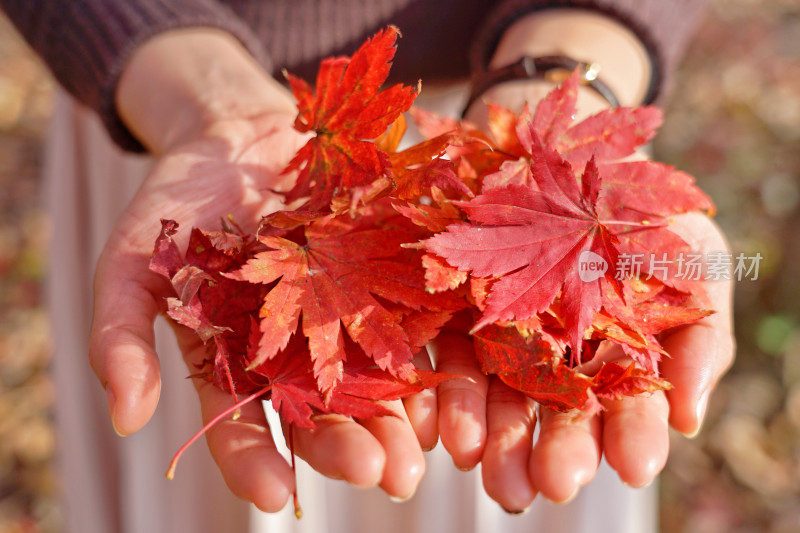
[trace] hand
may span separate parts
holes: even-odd
[[[161,217],[177,220],[184,230],[176,235],[179,248],[185,249],[190,227],[213,228],[229,213],[244,227],[255,225],[262,216],[282,207],[280,196],[268,192],[289,186],[279,174],[305,139],[291,127],[296,113],[290,97],[259,71],[230,38],[221,34],[178,32],[145,45],[128,67],[118,91],[120,114],[145,145],[162,156],[117,223],[97,265],[95,284],[95,311],[90,340],[90,362],[108,394],[112,423],[119,434],[128,435],[142,428],[156,409],[161,385],[158,358],[154,348],[153,321],[165,309],[164,298],[173,292],[164,279],[149,271],[148,264]],[[389,406],[398,415],[360,422],[340,416],[320,416],[315,431],[293,430],[295,452],[323,474],[363,487],[379,485],[389,494],[402,499],[412,494],[424,472],[424,459],[414,431],[399,401]],[[225,419],[211,428],[206,435],[209,448],[232,492],[267,512],[281,509],[295,488],[291,468],[277,451],[259,403],[245,405],[238,420]],[[230,396],[202,379],[195,379],[205,423],[232,405]],[[204,348],[193,332],[177,324],[174,331],[189,369],[204,358]],[[209,57],[218,62],[213,69],[205,65]],[[223,83],[208,78],[210,72],[219,75]]]
[[[469,339],[456,329],[439,336],[434,347],[437,370],[468,375],[474,381],[458,380],[439,385],[439,426],[442,442],[459,468],[469,469],[481,461],[484,489],[508,512],[522,512],[538,493],[555,502],[567,502],[595,476],[602,454],[626,484],[639,488],[650,483],[663,468],[668,457],[668,426],[690,436],[700,430],[710,392],[732,362],[734,350],[730,280],[705,283],[711,307],[717,312],[701,321],[663,334],[660,341],[671,357],[661,360],[660,374],[675,386],[670,391],[616,401],[603,401],[604,410],[600,415],[575,423],[570,416],[542,408],[537,414],[533,401],[494,378],[480,373]],[[636,105],[647,91],[651,69],[645,47],[629,30],[603,15],[581,10],[549,10],[521,18],[505,32],[491,61],[495,68],[512,62],[522,55],[549,55],[555,50],[569,56],[599,63],[603,77],[624,105]],[[696,250],[703,252],[722,251],[728,248],[718,228],[705,216],[695,213],[676,217],[672,228]],[[498,84],[484,98],[518,111],[526,101],[533,104],[553,88],[544,82]],[[587,88],[580,88],[578,100],[577,121],[603,109],[608,103]],[[472,105],[468,119],[485,125],[487,111],[480,105]],[[621,351],[609,350],[607,358],[622,357]],[[539,423],[539,438],[533,443],[535,423]]]
[[[717,312],[696,323],[675,329],[662,335],[661,341],[669,355],[660,362],[660,374],[675,386],[672,390],[615,401],[603,401],[604,412],[585,420],[575,422],[573,416],[540,408],[538,422],[534,402],[503,383],[495,376],[487,377],[481,373],[465,328],[449,330],[438,337],[434,345],[438,370],[470,376],[472,381],[458,379],[438,386],[439,428],[442,442],[459,468],[468,469],[481,462],[484,488],[508,512],[520,512],[528,507],[538,493],[555,502],[568,502],[594,477],[602,454],[624,483],[636,488],[650,484],[666,464],[669,446],[668,426],[690,436],[699,432],[710,392],[733,361],[734,343],[731,322],[731,281],[710,281],[705,283],[711,307]],[[676,217],[672,229],[683,237],[694,250],[707,253],[727,250],[727,246],[717,227],[704,215],[693,213]],[[605,360],[625,357],[619,347],[608,349]],[[533,443],[534,427],[539,422],[539,438]]]

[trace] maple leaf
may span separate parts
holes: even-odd
[[[591,390],[592,379],[565,365],[556,355],[552,345],[538,335],[524,337],[515,328],[490,325],[474,334],[476,354],[484,372],[498,375],[500,379],[513,388],[522,392],[544,406],[563,412],[578,409],[589,415],[600,409]]]
[[[626,367],[614,362],[603,365],[593,379],[592,389],[597,398],[618,400],[626,396],[634,396],[644,393],[654,392],[658,390],[668,390],[673,387],[670,383],[650,372],[637,367],[633,362]]]
[[[412,200],[417,199],[424,195],[430,195],[432,186],[442,191],[450,189],[457,194],[468,197],[474,196],[472,192],[454,171],[452,162],[442,157],[448,148],[456,143],[456,136],[449,134],[444,134],[423,142],[390,156],[390,162],[392,170],[392,176],[395,186],[392,196],[401,200]]]
[[[285,197],[301,206],[297,211],[283,211],[264,216],[255,236],[247,234],[230,220],[218,233],[193,228],[185,256],[174,245],[177,223],[164,220],[151,261],[151,269],[169,279],[177,295],[166,302],[170,317],[194,330],[207,347],[198,375],[231,392],[236,402],[209,425],[253,399],[270,399],[285,423],[313,429],[315,415],[332,412],[359,418],[392,415],[383,402],[405,397],[454,377],[413,368],[412,358],[461,308],[472,307],[478,318],[472,331],[481,368],[549,408],[591,415],[602,409],[598,399],[620,398],[670,387],[657,375],[657,364],[664,351],[657,334],[708,316],[700,283],[678,279],[675,257],[689,247],[669,226],[669,216],[693,210],[713,213],[713,203],[695,186],[693,178],[667,165],[646,161],[620,161],[652,138],[661,121],[661,111],[650,107],[607,110],[575,124],[578,72],[540,101],[533,113],[527,108],[520,114],[489,104],[489,130],[413,109],[411,113],[428,140],[397,152],[406,125],[402,113],[411,107],[419,89],[400,85],[384,89],[399,32],[390,26],[363,44],[353,56],[324,59],[313,88],[301,79],[286,74],[299,106],[295,129],[313,134],[283,172],[297,174],[296,184]],[[635,364],[605,363],[592,378],[581,372],[600,365],[599,357],[585,367],[605,341],[618,343]],[[660,267],[642,265],[642,275],[613,275],[620,257],[642,254],[661,258]],[[584,263],[600,269],[581,270]]]
[[[623,284],[623,297],[603,282],[602,287],[604,298],[603,310],[595,316],[592,326],[602,336],[621,345],[626,354],[647,371],[656,372],[661,356],[666,353],[658,340],[656,335],[672,328],[693,323],[711,314],[710,310],[694,307],[689,303],[693,300],[690,294],[682,293],[662,283],[655,278],[648,280],[636,280]]]
[[[445,260],[435,255],[429,254],[425,254],[422,258],[422,265],[425,270],[426,289],[431,292],[439,292],[447,290],[453,290],[468,280],[468,273],[451,267]]]
[[[264,378],[266,382],[257,382],[256,387],[261,389],[266,383],[270,388],[268,396],[284,421],[305,428],[313,429],[315,425],[313,416],[323,413],[335,413],[358,418],[368,418],[376,416],[396,416],[393,412],[381,403],[406,397],[458,376],[418,369],[412,382],[376,367],[373,362],[354,341],[345,340],[344,349],[347,355],[341,379],[326,402],[317,386],[307,340],[301,335],[293,335],[286,348],[274,357],[266,360],[253,367],[250,374]],[[258,326],[254,323],[252,347],[257,347],[259,332]],[[255,353],[251,353],[250,358],[255,357]]]
[[[594,313],[601,307],[599,278],[608,277],[610,283],[617,284],[609,272],[590,280],[582,279],[579,270],[582,254],[591,253],[607,265],[616,264],[615,236],[613,232],[599,220],[595,208],[600,188],[600,178],[596,167],[590,161],[583,175],[580,188],[569,165],[555,152],[543,146],[535,131],[531,131],[525,147],[533,157],[531,169],[538,186],[510,185],[487,190],[470,202],[460,202],[456,204],[467,213],[470,222],[453,225],[425,242],[426,249],[445,259],[453,266],[479,277],[502,277],[492,285],[483,318],[476,325],[475,330],[496,321],[529,318],[547,309],[559,294],[572,346],[580,356],[581,341]]]
[[[505,113],[495,112],[495,123],[490,125],[495,137],[503,138],[506,151],[520,153],[513,140],[513,134],[510,130],[513,126],[523,149],[529,128],[533,130],[543,143],[555,150],[577,171],[581,171],[586,163],[593,158],[598,164],[618,160],[634,153],[635,149],[652,139],[663,120],[663,114],[660,109],[650,106],[632,108],[624,107],[603,110],[573,125],[581,76],[576,69],[564,83],[552,91],[538,103],[532,117],[527,106],[517,122],[513,123]]]
[[[236,362],[235,354],[246,351],[248,341],[247,334],[251,316],[258,308],[263,297],[263,289],[257,286],[228,279],[221,274],[226,271],[238,269],[244,263],[251,246],[241,235],[225,232],[205,232],[196,228],[191,231],[186,254],[182,256],[173,238],[178,230],[178,224],[170,220],[162,220],[162,230],[157,240],[150,264],[150,269],[168,278],[178,296],[167,299],[167,314],[177,322],[194,330],[200,339],[208,348],[208,360],[204,363],[212,368],[203,376],[234,395],[248,391],[237,389],[236,383],[240,382],[245,366]]]
[[[514,125],[515,138],[528,156],[504,162],[498,171],[483,178],[482,194],[471,201],[455,203],[466,212],[470,222],[453,225],[424,243],[427,250],[445,259],[453,267],[479,277],[499,277],[487,298],[483,317],[476,325],[476,330],[495,321],[530,318],[543,311],[559,298],[568,337],[579,363],[582,341],[595,313],[601,309],[603,300],[600,284],[604,278],[620,294],[623,287],[611,274],[620,254],[676,256],[687,249],[686,243],[667,228],[666,216],[691,210],[714,210],[710,200],[694,186],[692,178],[667,166],[647,161],[596,164],[594,157],[584,161],[586,151],[599,141],[601,158],[611,160],[627,155],[651,136],[660,119],[649,111],[628,110],[600,113],[570,128],[575,104],[574,77],[541,102],[532,118],[526,111]],[[658,272],[662,281],[687,292],[703,289],[678,279],[675,263]],[[603,270],[595,274],[579,270],[591,263]],[[584,170],[579,182],[575,177],[575,166]],[[516,151],[512,141],[506,139],[507,149]],[[505,116],[501,123],[508,125],[511,121]],[[541,135],[551,141],[547,145]]]
[[[288,203],[309,196],[305,207],[310,210],[326,209],[333,198],[352,188],[366,185],[385,175],[389,167],[388,156],[369,140],[379,137],[413,102],[419,89],[397,85],[384,90],[380,90],[388,75],[391,62],[395,53],[398,30],[391,26],[379,32],[365,43],[350,57],[329,58],[321,62],[316,82],[316,94],[305,81],[287,73],[291,89],[298,102],[299,113],[294,126],[300,133],[313,131],[316,135],[299,150],[284,172],[298,171],[296,185],[285,194]]]
[[[531,172],[530,162],[525,158],[518,158],[520,159],[504,161],[500,166],[499,170],[486,176],[482,182],[482,192],[492,188],[501,187],[508,185],[522,185],[530,187],[538,188]]]
[[[426,229],[432,233],[443,231],[450,224],[463,221],[462,213],[447,199],[442,191],[435,186],[431,188],[431,205],[416,203],[398,203],[393,205],[396,210],[415,224]]]
[[[599,165],[603,180],[603,195],[598,204],[598,209],[605,217],[623,220],[641,220],[647,217],[666,217],[690,211],[703,211],[710,215],[714,214],[715,208],[709,197],[695,185],[695,181],[691,176],[668,165],[653,161],[631,161]]]
[[[581,172],[590,159],[594,160],[605,177],[604,166],[634,153],[635,149],[649,141],[662,122],[662,112],[656,107],[618,108],[601,111],[573,125],[580,77],[577,69],[564,83],[556,88],[537,104],[534,113],[526,106],[520,115],[493,103],[488,103],[488,125],[492,154],[490,158],[479,150],[458,155],[469,163],[468,167],[482,170],[476,178],[482,191],[507,184],[534,184],[528,166],[534,156],[528,148],[532,131],[542,144],[555,151],[577,172]],[[423,115],[421,119],[429,131],[436,131],[434,119]],[[460,128],[467,130],[475,126],[465,123]]]
[[[275,410],[285,422],[303,428],[313,429],[315,425],[312,419],[313,414],[327,412],[313,373],[313,368],[306,343],[302,336],[294,335],[281,352],[274,357],[254,366],[252,362],[261,336],[258,324],[254,319],[252,324],[248,357],[251,369],[247,375],[262,387],[266,385],[270,386],[268,396]],[[259,377],[266,379],[266,383],[257,381]]]
[[[304,228],[304,242],[300,243],[281,237],[260,237],[261,243],[269,249],[257,254],[229,277],[258,284],[274,285],[266,292],[260,314],[261,339],[257,356],[251,364],[257,365],[276,355],[286,344],[298,325],[302,314],[302,332],[309,340],[309,347],[319,388],[328,395],[342,378],[346,356],[342,328],[381,368],[411,380],[414,374],[412,365],[413,345],[401,325],[402,319],[387,309],[379,299],[400,303],[410,310],[428,309],[448,313],[462,304],[452,295],[433,295],[426,293],[423,274],[417,266],[420,252],[402,248],[400,244],[418,239],[420,232],[416,227],[384,203],[369,205],[356,220],[344,216],[313,221]]]
[[[450,137],[450,144],[446,150],[447,156],[452,163],[460,180],[472,191],[480,190],[480,181],[484,176],[497,170],[504,161],[518,156],[508,152],[493,138],[480,130],[472,123],[439,116],[432,112],[412,107],[410,113],[422,135],[431,140],[445,136]],[[517,141],[515,146],[520,146]]]
[[[359,418],[369,418],[375,416],[395,416],[392,412],[378,402],[395,400],[406,397],[436,386],[440,383],[458,377],[454,375],[417,369],[414,378],[410,380],[392,374],[375,366],[372,360],[353,342],[346,342],[347,359],[342,380],[337,386],[328,405],[331,411]]]
[[[634,161],[605,164],[600,166],[603,177],[603,192],[597,204],[597,212],[602,219],[619,221],[617,234],[618,240],[617,248],[622,256],[630,258],[642,257],[641,274],[650,277],[655,276],[663,283],[686,293],[692,293],[702,298],[705,292],[700,281],[680,275],[680,257],[693,252],[680,236],[670,230],[668,217],[691,211],[703,211],[712,216],[715,209],[710,199],[696,186],[692,177],[667,165],[651,161]]]

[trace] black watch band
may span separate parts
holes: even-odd
[[[543,56],[537,57],[523,56],[518,61],[497,69],[484,72],[472,81],[472,88],[469,97],[462,113],[462,117],[476,100],[480,98],[486,91],[495,86],[506,82],[522,80],[544,80],[556,83],[564,81],[575,69],[579,70],[582,83],[590,87],[607,101],[614,108],[619,107],[620,103],[614,93],[597,75],[599,69],[596,65],[579,61],[565,56]]]

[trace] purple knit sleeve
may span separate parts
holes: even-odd
[[[672,75],[707,6],[708,0],[505,0],[499,2],[482,27],[474,43],[471,55],[471,69],[474,75],[485,70],[502,35],[510,25],[521,17],[538,10],[563,7],[579,7],[603,13],[619,21],[633,31],[647,48],[653,67],[653,77],[645,104],[660,100],[668,90]]]
[[[31,46],[44,60],[60,83],[77,99],[98,112],[112,138],[121,148],[131,151],[144,151],[142,145],[131,135],[118,116],[114,104],[114,93],[121,73],[137,46],[154,35],[172,29],[203,26],[221,29],[233,35],[267,68],[272,68],[260,42],[246,25],[228,8],[212,0],[0,0],[0,5]]]

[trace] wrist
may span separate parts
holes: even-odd
[[[570,8],[559,8],[534,12],[518,20],[505,31],[487,67],[494,70],[519,61],[523,57],[562,56],[598,67],[599,77],[624,107],[642,104],[650,89],[652,69],[648,50],[633,32],[617,21],[602,14],[587,10]],[[519,111],[525,103],[533,104],[545,96],[554,86],[551,82],[538,79],[524,79],[499,84],[487,91],[482,99]],[[578,102],[578,118],[594,113],[610,106],[609,102],[589,86],[580,86]],[[485,106],[475,105],[469,114],[471,119],[484,120]]]
[[[522,18],[509,27],[501,39],[490,62],[490,68],[496,68],[515,61],[524,55],[538,56],[547,55],[560,55],[600,66],[600,74],[624,106],[632,106],[642,103],[649,89],[651,77],[651,64],[648,51],[635,34],[619,22],[602,14],[586,10],[565,8],[540,11]]]
[[[291,94],[263,70],[235,38],[220,30],[200,28],[163,33],[144,43],[135,53],[127,65],[120,79],[115,95],[115,104],[120,117],[135,137],[152,153],[159,154],[201,135],[213,124],[222,121],[252,118],[270,113],[296,114],[296,108]]]

